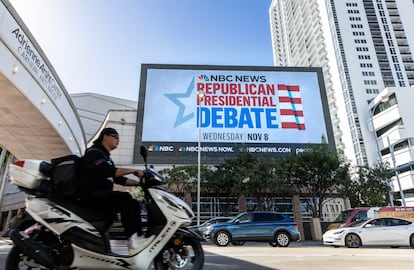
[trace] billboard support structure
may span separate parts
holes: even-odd
[[[198,169],[197,176],[197,222],[197,226],[200,226],[200,204],[201,180],[201,115],[201,105],[203,101],[204,95],[204,91],[199,91],[197,95],[198,97],[198,164],[197,171]]]

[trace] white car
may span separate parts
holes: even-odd
[[[389,246],[393,247],[408,246],[414,248],[414,223],[410,221],[398,218],[388,217],[378,217],[367,220],[354,222],[343,228],[329,230],[323,234],[323,244],[337,247],[342,246],[346,246],[350,248],[357,248],[361,246],[375,245],[382,246]]]

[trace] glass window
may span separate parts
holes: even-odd
[[[365,210],[361,210],[363,211],[359,211],[352,219],[352,222],[359,220],[366,220],[367,218],[367,211]]]
[[[239,223],[243,223],[252,222],[253,220],[252,214],[248,213],[250,214],[245,214],[239,217]]]
[[[398,225],[408,225],[412,224],[412,222],[405,220],[396,220],[398,221]]]
[[[259,222],[263,222],[272,221],[272,219],[270,213],[256,213],[255,216],[255,221]]]
[[[282,215],[275,213],[273,213],[272,216],[272,220],[275,221],[279,221],[284,220],[284,217]]]

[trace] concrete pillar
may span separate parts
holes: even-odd
[[[9,210],[7,214],[7,217],[5,223],[3,227],[3,231],[7,230],[9,228],[10,224],[11,223],[14,216],[13,215],[13,211],[11,210]]]
[[[344,201],[345,209],[348,209],[352,207],[350,202],[349,198],[346,198]]]
[[[12,159],[5,160],[7,151],[4,147],[2,147],[0,157],[0,206],[3,205],[3,200],[4,192],[7,182],[7,177],[9,161]],[[1,212],[1,207],[0,210]]]
[[[244,195],[242,195],[238,198],[238,202],[239,212],[241,213],[246,211],[247,210],[246,199]]]
[[[310,226],[311,230],[312,240],[322,240],[322,231],[321,227],[320,218],[312,218],[310,222]]]
[[[6,222],[2,223],[1,221],[3,220],[4,213],[0,211],[0,235],[3,231],[4,232],[6,226]]]
[[[305,236],[303,224],[303,220],[301,210],[300,202],[300,198],[298,195],[294,195],[292,199],[293,210],[293,214],[295,221],[298,225],[298,228],[301,235],[301,240],[305,240]]]
[[[7,214],[5,212],[4,214],[1,210],[1,205],[3,205],[3,195],[4,191],[3,184],[3,182],[5,187],[6,181],[6,163],[3,167],[4,160],[6,156],[6,149],[3,147],[1,147],[0,150],[0,226],[2,226],[1,230],[0,231],[4,231],[4,227],[6,227],[7,223],[1,224],[1,222],[3,219],[3,215]]]
[[[192,200],[191,193],[188,193],[188,192],[184,194],[184,200],[187,204],[187,205],[191,206],[192,204]]]

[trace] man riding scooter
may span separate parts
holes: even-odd
[[[126,186],[138,186],[138,181],[126,178],[124,175],[133,174],[139,177],[144,177],[144,171],[137,169],[117,168],[110,157],[110,152],[118,147],[119,143],[119,134],[114,128],[104,128],[100,133],[99,137],[94,141],[92,146],[86,150],[85,154],[82,158],[82,168],[84,172],[81,188],[79,194],[81,205],[90,208],[113,210],[116,213],[120,213],[125,233],[129,240],[128,247],[129,254],[131,255],[143,249],[151,242],[154,236],[145,239],[142,229],[139,202],[133,198],[128,192],[114,191],[113,188],[114,183]]]

